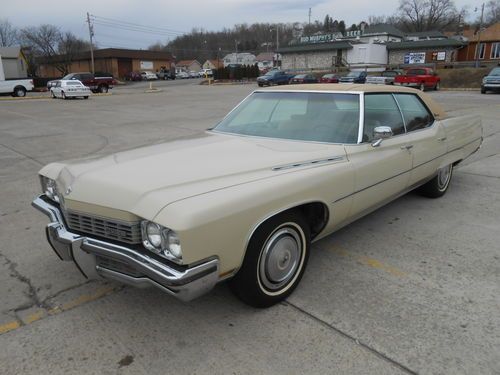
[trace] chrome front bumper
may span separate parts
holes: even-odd
[[[68,261],[74,261],[79,270],[88,278],[94,278],[103,277],[141,288],[151,286],[155,286],[183,301],[189,301],[210,291],[219,280],[219,262],[217,258],[210,259],[193,267],[183,268],[170,266],[167,261],[163,262],[151,257],[144,253],[132,248],[70,232],[66,226],[62,213],[58,206],[48,199],[45,195],[41,195],[32,202],[33,206],[49,217],[51,222],[46,227],[47,240],[61,260]]]

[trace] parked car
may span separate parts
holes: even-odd
[[[142,74],[141,75],[142,79],[148,81],[153,80],[157,80],[158,78],[156,74],[150,71],[144,71],[140,73]]]
[[[175,78],[175,72],[172,68],[172,70],[167,69],[166,67],[162,67],[159,71],[156,72],[156,75],[158,79],[163,80],[170,80],[168,79],[174,80]]]
[[[82,73],[71,73],[63,77],[62,80],[77,80],[81,82],[86,86],[94,93],[106,93],[114,87],[115,81],[112,75],[108,73],[93,74],[88,72],[84,72]],[[59,80],[52,80],[47,83],[47,87],[49,90],[56,85]]]
[[[193,71],[189,71],[189,78],[198,78],[200,77],[199,72]]]
[[[314,75],[310,74],[300,74],[291,78],[289,82],[291,84],[297,84],[314,83],[318,83],[318,80]]]
[[[487,93],[487,91],[499,92],[500,90],[500,67],[496,67],[491,70],[488,75],[483,78],[481,86],[481,93],[483,94]]]
[[[142,81],[142,76],[140,72],[130,71],[125,77],[126,80],[129,81]]]
[[[275,69],[268,72],[264,75],[257,78],[257,83],[259,87],[266,86],[277,85],[281,85],[288,84],[290,80],[294,75],[287,74],[285,71]]]
[[[251,306],[265,307],[277,303],[292,293],[305,271],[312,242],[322,238],[386,203],[417,187],[423,195],[434,198],[444,195],[449,187],[454,167],[478,149],[483,141],[480,116],[450,117],[429,96],[417,90],[401,87],[355,86],[332,89],[331,85],[297,85],[292,90],[280,88],[260,89],[251,94],[211,130],[202,135],[118,153],[108,157],[53,163],[41,168],[40,175],[43,194],[34,199],[33,205],[48,216],[47,239],[61,259],[75,262],[87,278],[104,277],[141,287],[152,285],[181,300],[189,300],[208,292],[218,282],[229,279],[229,286],[236,295]]]
[[[179,71],[181,72],[176,73],[176,78],[181,79],[185,79],[189,78],[189,74],[183,71]]]
[[[54,87],[51,87],[50,92],[52,98],[60,98],[64,99],[80,97],[88,99],[91,92],[92,91],[81,82],[77,80],[59,80]]]
[[[339,78],[340,78],[337,74],[329,73],[331,74],[326,74],[321,77],[320,82],[323,83],[339,83]]]
[[[340,77],[339,82],[342,83],[358,83],[363,84],[366,82],[367,72],[363,71],[352,71],[354,72],[350,72],[345,76]]]
[[[32,91],[34,88],[34,84],[32,79],[16,79],[12,80],[10,79],[6,81],[2,61],[0,55],[0,94],[9,94],[15,97],[24,97],[28,91]]]
[[[406,86],[411,87],[418,88],[422,91],[429,89],[439,90],[440,86],[440,79],[437,74],[432,68],[424,67],[420,67],[418,68],[414,68],[408,69],[404,75],[400,75],[396,76],[394,81],[394,85]]]
[[[401,70],[388,70],[381,72],[381,74],[380,75],[372,76],[367,76],[366,81],[367,84],[373,84],[392,85],[394,84],[395,78],[395,77],[403,74],[405,73]]]
[[[204,69],[199,73],[201,73],[201,77],[204,78],[209,77],[213,77],[213,73],[212,69]]]

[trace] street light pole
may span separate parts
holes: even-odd
[[[481,9],[481,14],[478,33],[478,38],[476,48],[476,60],[475,67],[478,68],[480,64],[479,62],[479,58],[481,53],[481,31],[483,22],[484,10],[485,5],[483,2]]]
[[[93,38],[94,34],[93,25],[91,24],[90,17],[89,13],[87,11],[87,20],[89,31],[90,43],[91,63],[91,69],[93,74],[95,74],[94,56],[93,49]]]

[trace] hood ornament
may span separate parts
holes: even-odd
[[[69,185],[65,192],[65,195],[69,195],[72,191],[71,185],[70,187]]]

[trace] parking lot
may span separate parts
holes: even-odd
[[[482,116],[485,140],[482,148],[456,169],[450,189],[443,198],[432,200],[410,193],[315,244],[306,273],[299,287],[286,302],[265,310],[251,309],[232,296],[225,284],[218,285],[212,293],[189,303],[182,303],[156,289],[139,290],[106,281],[86,281],[71,263],[59,261],[45,240],[44,227],[48,219],[29,205],[40,189],[37,171],[49,162],[86,156],[97,156],[189,136],[209,128],[252,90],[256,85],[199,86],[197,80],[155,83],[162,91],[145,94],[146,83],[116,87],[111,95],[92,97],[88,100],[0,100],[0,361],[3,374],[79,374],[166,374],[263,374],[500,374],[500,166],[500,96],[466,92],[441,92],[430,94],[454,115],[475,114]]]

